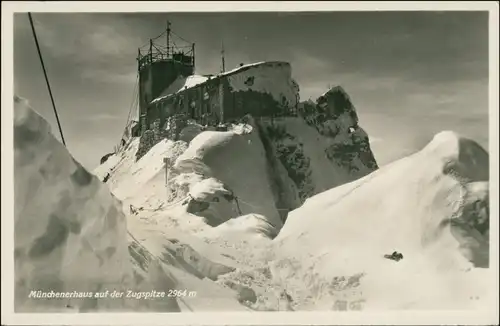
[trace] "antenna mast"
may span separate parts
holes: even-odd
[[[171,24],[170,21],[167,21],[167,36],[166,34],[167,40],[167,57],[169,56],[170,50],[170,39],[171,27],[170,29]]]
[[[221,52],[222,68],[222,73],[226,72],[225,71],[225,56],[224,58],[225,53],[224,48],[224,44],[222,40],[221,48]]]

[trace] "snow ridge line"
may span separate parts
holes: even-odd
[[[360,183],[345,193],[336,200],[332,205],[334,205],[338,203],[344,199],[345,197],[349,195],[362,186],[370,181],[375,177],[374,172],[376,172],[377,171],[373,171],[373,172],[365,177],[367,179],[362,181],[364,182],[358,182]],[[352,181],[355,182],[357,181]],[[307,201],[304,203],[305,204]]]

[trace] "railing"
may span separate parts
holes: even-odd
[[[179,63],[187,65],[194,65],[194,58],[189,56],[178,57],[174,55],[174,56],[163,54],[153,54],[151,55],[146,55],[140,58],[139,59],[139,70],[140,70],[144,67],[153,63],[163,61],[170,61]]]
[[[191,47],[186,47],[187,51],[179,50],[179,48],[169,50],[157,45],[152,44],[149,50],[143,52],[139,48],[138,59],[139,71],[145,66],[156,62],[169,60],[175,62],[183,64],[188,65],[194,66],[195,61],[194,54],[194,45]]]

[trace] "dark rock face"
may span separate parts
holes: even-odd
[[[178,140],[180,135],[182,131],[188,124],[188,119],[186,115],[182,114],[177,114],[170,117],[168,117],[163,128],[166,132],[166,138],[170,139],[175,141]]]
[[[266,152],[266,158],[271,168],[268,173],[273,189],[276,205],[280,210],[282,221],[286,219],[287,213],[301,205],[306,199],[320,192],[360,178],[376,170],[378,166],[370,147],[368,135],[359,125],[356,110],[346,92],[340,87],[334,87],[316,100],[316,104],[311,101],[300,103],[297,109],[297,116],[286,114],[269,118],[258,117],[255,123]],[[326,174],[322,181],[317,172]],[[304,124],[301,120],[305,122],[306,126],[300,127]]]
[[[225,285],[238,293],[237,297],[239,302],[242,303],[248,303],[252,304],[256,302],[257,300],[257,296],[254,290],[247,286],[228,280],[224,281],[224,285]]]
[[[314,128],[317,133],[318,143],[311,142],[311,131],[303,130],[304,134],[299,131],[293,117],[274,117],[269,120],[258,119],[258,130],[265,148],[270,163],[274,157],[279,165],[283,167],[285,173],[291,181],[293,187],[287,186],[282,178],[273,182],[276,188],[275,194],[277,207],[292,210],[296,208],[308,198],[322,191],[360,178],[379,168],[371,150],[368,136],[358,123],[358,117],[355,108],[346,92],[340,87],[334,87],[316,100],[316,104],[311,101],[300,103],[298,110],[298,119],[302,119],[310,127]],[[321,182],[313,171],[314,167],[318,168],[318,164],[324,169],[321,173],[329,174]],[[318,156],[324,156],[331,164],[331,170],[321,162]],[[269,176],[282,175],[279,167],[274,167]],[[286,219],[287,212],[283,212],[282,220]],[[289,130],[287,120],[291,123]]]
[[[290,178],[297,187],[301,202],[303,202],[314,194],[314,184],[311,178],[310,160],[304,153],[303,148],[303,144],[298,141],[294,136],[287,132],[285,126],[276,124],[277,125],[267,126],[266,133],[275,146],[274,146],[277,157],[282,164]],[[289,207],[293,209],[297,207]]]
[[[316,102],[321,109],[321,111],[325,116],[327,120],[333,119],[334,120],[338,118],[344,114],[348,114],[357,124],[358,120],[356,111],[349,97],[345,91],[339,86],[338,86],[331,89],[326,93],[318,98]]]
[[[140,139],[139,146],[136,155],[136,160],[138,160],[144,156],[156,143],[154,141],[154,132],[151,130],[146,130],[143,134]]]
[[[100,163],[100,164],[104,164],[108,159],[111,156],[115,154],[113,153],[109,153],[105,155],[101,158]]]
[[[316,104],[310,101],[301,103],[300,114],[309,125],[317,129],[321,135],[331,138],[333,141],[331,146],[324,152],[330,160],[345,168],[350,172],[361,175],[360,177],[379,168],[370,147],[369,138],[365,131],[359,126],[359,122],[356,110],[347,93],[339,86],[333,88],[317,99]]]
[[[140,139],[139,147],[136,154],[136,160],[138,160],[143,156],[153,147],[161,141],[165,139],[169,139],[175,141],[179,140],[180,135],[183,129],[188,125],[187,121],[187,117],[183,114],[178,114],[167,118],[167,119],[163,127],[160,126],[160,119],[155,120],[152,124],[150,129],[146,130],[143,134]]]

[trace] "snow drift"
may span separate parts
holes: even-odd
[[[456,309],[482,309],[494,294],[490,289],[491,272],[488,268],[489,232],[488,154],[474,142],[450,132],[440,133],[420,152],[377,170],[371,153],[356,152],[368,136],[359,128],[349,132],[352,121],[333,128],[334,121],[309,124],[300,117],[277,120],[272,123],[285,125],[286,132],[300,139],[302,152],[309,158],[313,190],[304,203],[290,169],[304,167],[289,157],[279,159],[279,141],[266,131],[269,121],[248,118],[246,122],[231,126],[227,131],[199,130],[190,141],[162,139],[137,161],[136,156],[140,140],[134,139],[97,168],[94,177],[84,170],[51,134],[47,122],[16,98],[15,125],[15,219],[16,305],[20,311],[76,309],[80,311],[131,310],[138,311],[319,310]],[[197,295],[166,301],[86,299],[54,300],[27,299],[31,289],[90,292],[108,289],[187,289]],[[281,223],[276,193],[288,189],[280,195],[281,204],[294,201],[301,207],[291,211],[285,223]],[[329,157],[325,151],[332,145],[355,149],[346,157]],[[322,142],[316,137],[336,128],[337,136]],[[401,252],[405,257],[398,262],[383,258],[394,251]],[[317,170],[325,170],[325,180]],[[338,186],[322,192],[330,184]]]
[[[302,308],[319,308],[318,302],[324,303],[323,309],[434,309],[478,307],[493,294],[488,288],[488,274],[489,241],[487,235],[488,225],[488,153],[475,142],[462,138],[451,132],[443,132],[436,135],[431,143],[418,153],[384,167],[359,180],[330,190],[308,199],[303,206],[292,212],[275,241],[277,256],[274,267],[277,274],[288,282],[292,296],[300,297],[305,294],[313,296],[316,300],[301,301]],[[405,258],[398,263],[382,257],[395,251],[402,252]]]
[[[213,201],[209,194],[219,193],[237,196],[236,201],[231,198],[225,199],[222,195],[217,203],[229,203],[232,208],[224,210],[216,209],[212,212],[198,212],[212,221],[219,216],[226,216],[221,222],[237,216],[252,213],[257,213],[266,217],[269,223],[280,229],[282,223],[275,205],[266,170],[267,166],[264,149],[260,141],[257,133],[253,131],[251,124],[246,124],[247,129],[238,128],[226,131],[206,131],[201,133],[193,139],[184,153],[177,158],[173,167],[177,174],[183,175],[188,174],[195,174],[200,176],[204,179],[190,188],[193,199],[204,202]],[[218,206],[211,203],[210,207]]]
[[[58,311],[71,310],[86,311],[127,310],[180,311],[175,299],[168,298],[161,301],[108,298],[95,298],[95,293],[108,291],[147,291],[153,289],[167,291],[175,286],[175,279],[165,271],[158,261],[153,260],[147,272],[139,280],[127,248],[127,230],[125,218],[120,204],[97,178],[85,170],[52,135],[48,123],[32,110],[24,100],[15,97],[14,123],[15,199],[15,307],[17,311]],[[54,298],[41,298],[48,294],[54,296],[59,292],[65,295]]]
[[[134,140],[121,152],[109,157],[107,161],[93,172],[102,180],[108,175],[107,183],[115,195],[129,206],[161,212],[165,210],[176,210],[171,223],[190,232],[200,231],[207,227],[214,227],[232,218],[251,213],[262,214],[270,224],[279,229],[282,224],[274,204],[267,180],[265,156],[257,134],[253,133],[250,125],[235,125],[227,132],[215,131],[202,131],[188,144],[183,141],[162,140],[136,162],[135,154],[139,140]],[[168,163],[164,163],[164,158],[168,158]]]

